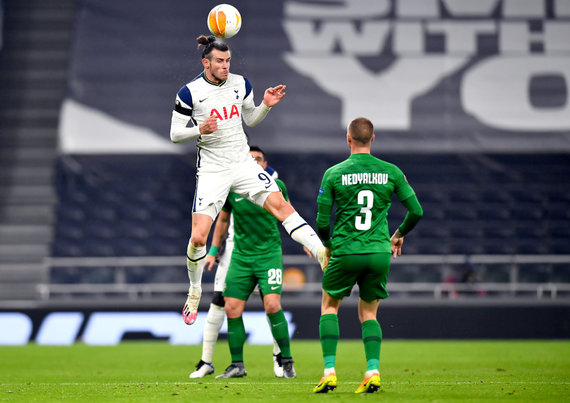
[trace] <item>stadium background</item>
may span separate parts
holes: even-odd
[[[380,319],[386,338],[568,338],[570,334],[570,98],[570,0],[489,0],[477,2],[455,0],[265,1],[244,0],[231,2],[241,11],[244,22],[240,34],[228,41],[233,50],[232,71],[245,75],[252,82],[257,104],[267,86],[287,83],[287,97],[258,128],[246,128],[252,144],[260,145],[288,187],[293,204],[310,223],[315,221],[316,195],[323,170],[348,156],[344,140],[346,122],[361,114],[373,120],[377,136],[372,153],[401,167],[418,194],[426,215],[415,231],[405,240],[404,255],[394,263],[390,278],[391,297],[381,305]],[[170,144],[168,133],[175,92],[201,71],[194,37],[206,32],[205,17],[215,1],[4,0],[0,65],[1,168],[0,187],[0,344],[22,344],[31,340],[46,344],[67,344],[79,339],[101,345],[101,334],[115,334],[115,341],[131,338],[165,338],[174,343],[198,343],[202,325],[186,328],[178,317],[187,285],[183,254],[188,240],[194,180],[195,146]],[[293,338],[317,338],[320,270],[284,235],[285,263],[302,271],[305,283],[288,285],[282,301],[293,323]],[[360,338],[352,295],[341,315],[343,337]],[[248,301],[250,343],[257,330],[258,299]],[[391,229],[400,222],[404,213],[396,201],[390,215]],[[213,274],[207,273],[201,311],[206,312]]]

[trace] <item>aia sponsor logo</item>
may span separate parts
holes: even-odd
[[[226,120],[234,118],[234,117],[239,118],[240,116],[239,111],[236,105],[232,105],[229,111],[228,111],[227,107],[224,106],[221,110],[215,109],[215,108],[211,110],[210,115],[210,116],[214,116],[218,118],[220,120]]]

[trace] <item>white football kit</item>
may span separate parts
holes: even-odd
[[[281,191],[279,187],[250,154],[247,139],[242,124],[242,120],[250,127],[255,126],[263,120],[271,108],[262,103],[256,107],[254,102],[251,84],[242,76],[230,73],[226,81],[219,83],[210,82],[203,73],[179,90],[172,115],[170,135],[172,141],[176,143],[197,139],[197,177],[192,212],[210,216],[214,221],[231,190],[263,208],[269,193]],[[202,272],[206,253],[206,245],[193,245],[190,238],[187,250],[187,267],[190,284],[187,299],[182,311],[184,322],[189,325],[195,323],[202,292],[201,287]],[[295,210],[281,223],[293,239],[308,248],[314,256],[325,256],[325,249],[315,232]],[[210,116],[217,117],[217,130],[210,134],[201,134],[199,126]]]
[[[262,207],[269,193],[280,190],[275,183],[254,160],[249,153],[249,147],[242,123],[242,119],[249,126],[255,126],[263,120],[271,108],[262,103],[256,107],[254,103],[253,90],[248,80],[242,76],[230,73],[227,80],[219,84],[209,81],[203,73],[181,88],[177,94],[175,108],[172,114],[172,118],[170,135],[173,142],[185,142],[197,138],[197,178],[193,212],[210,215],[214,220],[231,190],[243,196]],[[210,134],[200,134],[199,125],[210,116],[217,117],[218,130]],[[191,121],[192,127],[187,126]]]

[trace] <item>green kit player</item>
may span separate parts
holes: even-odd
[[[271,325],[272,334],[281,351],[281,362],[283,369],[283,378],[296,378],[291,352],[288,325],[281,306],[281,299],[283,263],[280,232],[275,218],[265,210],[236,193],[230,192],[217,221],[212,243],[218,245],[228,226],[229,214],[233,214],[234,228],[234,247],[225,281],[226,285],[223,293],[228,326],[228,341],[232,362],[225,372],[215,378],[228,378],[245,376],[246,372],[243,360],[243,348],[246,336],[242,315],[247,300],[258,283],[263,299],[264,307]],[[267,165],[264,154],[258,147],[251,147],[251,155],[263,168]],[[286,200],[288,200],[285,184],[279,179],[274,179]],[[271,180],[268,173],[259,174],[260,179],[266,179],[268,184]]]
[[[318,197],[317,227],[319,235],[332,256],[325,269],[322,281],[323,291],[319,331],[325,367],[324,375],[313,391],[317,393],[325,393],[336,388],[337,382],[335,367],[336,352],[339,336],[338,309],[343,298],[349,296],[355,284],[359,286],[358,316],[362,326],[362,335],[367,363],[367,369],[362,383],[355,392],[359,393],[376,391],[380,386],[379,362],[382,333],[376,316],[380,300],[389,297],[386,288],[391,256],[400,256],[404,237],[417,223],[424,213],[413,190],[399,167],[370,155],[370,149],[374,136],[372,123],[366,118],[357,118],[348,125],[347,141],[351,154],[348,159],[328,169],[324,174]],[[408,211],[403,222],[390,238],[388,229],[387,216],[394,192]],[[332,235],[330,228],[332,208],[336,204],[335,219]]]

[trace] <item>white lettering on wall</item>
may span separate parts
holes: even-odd
[[[570,103],[567,96],[565,106],[549,108],[538,108],[531,105],[528,92],[530,82],[533,77],[548,74],[563,77],[566,83],[566,87],[570,89],[570,59],[561,57],[533,56],[526,59],[525,63],[521,64],[519,58],[500,57],[487,59],[474,67],[467,73],[462,83],[462,101],[467,112],[472,114],[481,121],[491,126],[503,129],[521,131],[544,130],[563,130],[570,128]]]
[[[157,338],[167,339],[171,344],[185,345],[198,344],[202,343],[203,329],[207,314],[199,313],[196,322],[191,328],[184,324],[178,312],[94,312],[89,316],[84,332],[80,336],[79,332],[85,320],[84,314],[80,312],[54,312],[47,315],[40,324],[38,334],[35,341],[39,344],[48,345],[71,345],[80,337],[85,344],[92,345],[115,345],[121,342],[126,334],[134,332],[141,333],[148,333]],[[24,345],[31,341],[30,337],[32,333],[32,320],[25,314],[16,312],[0,313],[0,345]],[[259,344],[268,345],[274,343],[265,312],[245,311],[243,315],[245,329],[248,336],[247,342],[251,344]],[[296,328],[291,312],[283,312],[288,322],[289,333],[292,338]],[[227,324],[225,320],[220,333],[227,333]]]
[[[427,0],[373,1],[347,0],[338,2],[318,1],[307,3],[290,0],[285,2],[283,27],[291,43],[291,52],[284,53],[283,58],[294,70],[310,78],[325,92],[341,101],[340,125],[344,126],[356,116],[368,116],[379,130],[407,131],[412,127],[412,102],[433,89],[449,76],[460,72],[459,97],[463,110],[488,127],[503,130],[535,132],[570,130],[569,100],[563,105],[533,105],[528,85],[537,75],[555,75],[566,82],[566,89],[570,88],[568,72],[570,60],[570,0],[555,0],[552,14],[546,19],[546,0]],[[394,60],[379,71],[371,71],[359,58],[386,55]],[[481,40],[492,41],[494,45],[485,47],[487,54],[481,52]],[[556,97],[563,98],[564,91],[559,90]],[[539,95],[544,98],[549,96],[547,91]],[[427,48],[430,39],[432,48]]]

